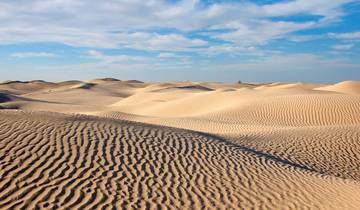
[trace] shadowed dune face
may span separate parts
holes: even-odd
[[[180,90],[197,91],[213,91],[213,89],[203,86],[199,85],[198,85],[189,85],[185,86],[179,86],[163,88],[163,89],[154,90],[151,92],[156,92],[169,91]]]
[[[96,85],[97,84],[91,83],[82,83],[75,85],[70,88],[72,89],[90,89]]]
[[[347,81],[333,85],[293,83],[247,84],[200,83],[185,82],[145,83],[138,81],[124,81],[106,78],[87,81],[68,81],[57,83],[39,81],[21,82],[17,81],[0,83],[0,197],[0,209],[190,209],[358,209],[360,189],[360,92],[355,81]]]
[[[260,209],[289,209],[310,208],[325,209],[342,207],[347,208],[354,208],[360,204],[360,199],[357,195],[360,191],[357,183],[330,177],[324,177],[286,161],[279,160],[263,153],[241,147],[209,135],[163,127],[97,118],[40,113],[30,113],[15,111],[2,111],[0,119],[1,128],[0,133],[1,168],[0,177],[0,208],[50,208],[97,209],[108,206],[115,206],[124,208],[215,209],[248,209],[256,206]]]
[[[0,93],[0,103],[2,103],[6,102],[11,101],[11,99],[8,95],[4,93]]]

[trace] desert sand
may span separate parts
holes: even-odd
[[[126,81],[106,78],[87,81],[46,82],[40,80],[23,82],[19,81],[8,81],[0,83],[0,209],[267,209],[360,209],[360,81],[346,81],[335,84],[275,83],[259,84],[237,84],[186,82],[146,83],[134,80]]]

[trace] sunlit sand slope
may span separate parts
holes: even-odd
[[[171,126],[211,133],[222,136],[228,140],[240,145],[248,146],[257,150],[261,150],[308,167],[320,173],[346,178],[360,180],[360,100],[360,96],[334,93],[326,93],[314,91],[309,92],[295,91],[290,92],[256,91],[236,91],[228,93],[220,93],[196,94],[180,99],[170,100],[159,105],[151,105],[152,102],[145,97],[135,98],[136,95],[120,102],[125,108],[129,107],[128,111],[132,111],[133,115],[120,112],[109,111],[93,113],[99,115],[114,118]],[[136,106],[131,108],[127,101],[137,104],[134,99],[144,104],[146,99],[150,102],[143,110],[137,109]],[[148,116],[138,115],[145,110],[148,112]],[[165,96],[157,96],[163,99]]]
[[[360,204],[360,188],[357,182],[322,175],[288,161],[280,159],[266,153],[229,143],[222,139],[206,134],[164,127],[160,127],[124,121],[78,115],[74,116],[41,112],[0,111],[0,209],[30,209],[34,208],[47,209],[82,209],[143,208],[156,209],[160,208],[179,209],[306,209],[357,209]]]
[[[331,91],[343,93],[352,94],[360,94],[360,82],[358,81],[345,81],[333,85],[325,86],[317,88],[317,90]]]

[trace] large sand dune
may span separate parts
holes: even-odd
[[[196,83],[190,82],[144,83],[137,81],[123,81],[107,78],[88,81],[69,81],[58,83],[39,81],[22,82],[18,81],[8,81],[0,84],[0,187],[0,209],[206,209],[358,209],[360,202],[360,96],[357,82],[349,81],[332,85],[293,83],[249,84]]]
[[[360,82],[356,81],[345,81],[333,85],[325,86],[317,88],[319,90],[331,91],[343,93],[352,94],[360,94]]]

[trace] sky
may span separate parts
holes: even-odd
[[[32,80],[39,79],[51,81],[60,81],[74,79],[84,80],[103,77],[112,77],[120,79],[134,79],[146,81],[184,81],[182,80],[233,82],[239,81],[254,82],[288,81],[295,82],[320,82],[329,83],[347,80],[360,80],[360,0],[187,0],[45,0],[0,0],[0,80]]]

